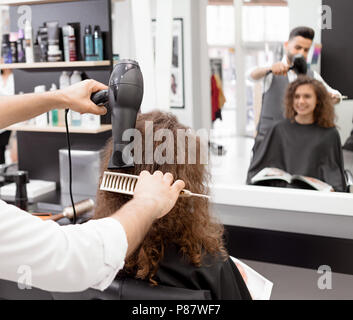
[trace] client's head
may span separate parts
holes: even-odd
[[[335,116],[332,98],[322,83],[317,80],[304,76],[300,76],[298,79],[290,84],[286,92],[285,99],[285,117],[292,120],[304,120],[305,123],[314,123],[321,127],[328,128],[335,126]]]
[[[175,206],[170,213],[154,223],[140,246],[133,255],[126,260],[124,271],[138,278],[147,279],[154,283],[153,277],[156,273],[160,262],[168,245],[176,245],[186,257],[190,259],[191,263],[197,266],[201,265],[203,255],[207,253],[227,257],[223,242],[223,227],[214,221],[210,215],[208,201],[201,198],[179,198]],[[152,173],[158,170],[172,173],[175,179],[182,179],[185,183],[185,188],[195,193],[208,194],[207,184],[208,180],[208,174],[205,165],[201,164],[199,154],[201,146],[201,141],[195,134],[189,135],[185,144],[178,144],[178,132],[189,129],[180,124],[175,116],[169,113],[156,111],[138,115],[135,128],[141,133],[142,139],[134,149],[134,153],[142,151],[142,162],[135,163],[135,167],[116,171],[123,173],[139,175],[144,169]],[[94,218],[97,219],[109,216],[123,206],[127,201],[132,200],[130,196],[98,190],[96,199],[97,205]],[[174,157],[169,156],[168,163],[161,161],[160,157],[165,156],[165,152],[157,152],[166,141],[157,141],[156,137],[151,141],[146,141],[151,139],[145,126],[148,121],[149,126],[153,121],[153,134],[166,128],[174,140],[167,147]],[[112,142],[110,139],[105,148],[105,154],[101,173],[107,169],[112,150]],[[149,145],[153,148],[153,161],[147,161]],[[196,163],[188,164],[189,156],[196,153]],[[188,142],[189,138],[194,139],[196,148],[190,147]],[[183,154],[185,158],[184,164],[178,164],[181,158],[179,153]]]

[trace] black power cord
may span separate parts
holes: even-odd
[[[69,109],[65,109],[65,118],[66,132],[68,149],[69,167],[69,190],[71,201],[72,206],[73,210],[73,224],[76,224],[76,212],[74,203],[73,199],[72,188],[72,171],[71,152],[71,145],[69,129],[68,124],[68,118],[67,120]]]

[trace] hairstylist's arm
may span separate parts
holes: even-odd
[[[115,213],[112,217],[118,220],[123,226],[127,236],[128,245],[127,256],[131,254],[142,241],[152,224],[155,220],[161,218],[169,212],[174,206],[178,198],[181,191],[185,186],[184,182],[180,180],[174,181],[172,174],[168,173],[164,174],[158,170],[152,175],[146,171],[142,171],[134,192],[134,196],[133,200],[124,205],[119,211]]]
[[[5,128],[13,124],[30,119],[54,109],[71,109],[77,112],[84,113],[90,113],[100,115],[104,115],[107,111],[105,107],[99,107],[90,100],[91,94],[100,90],[108,89],[108,87],[94,80],[86,80],[64,89],[51,92],[18,95],[0,98],[0,129]]]
[[[250,78],[255,81],[257,81],[265,77],[268,72],[271,71],[271,67],[261,67],[254,69],[250,74]]]
[[[251,78],[256,81],[261,79],[265,77],[269,72],[271,72],[275,75],[280,75],[285,76],[289,70],[290,67],[282,62],[276,62],[278,63],[274,63],[271,67],[260,67],[253,70],[250,75]]]

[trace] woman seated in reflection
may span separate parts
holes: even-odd
[[[319,81],[306,77],[299,77],[296,81],[290,84],[287,90],[285,98],[285,115],[286,119],[276,124],[267,134],[263,141],[255,144],[253,150],[253,157],[248,172],[247,183],[251,185],[251,179],[263,169],[268,167],[281,169],[292,175],[301,175],[318,179],[332,186],[334,191],[345,192],[346,188],[342,151],[340,137],[335,125],[335,114],[333,104],[329,94],[325,88]]]
[[[224,246],[223,237],[223,227],[211,216],[208,199],[192,197],[193,198],[180,198],[171,212],[161,219],[155,222],[139,248],[126,261],[123,271],[119,273],[118,277],[129,277],[143,280],[155,285],[160,285],[198,290],[210,290],[213,299],[251,299],[249,292],[238,269],[229,256]],[[208,194],[207,182],[208,176],[205,165],[201,164],[199,155],[201,143],[199,137],[193,136],[196,142],[194,150],[189,150],[187,140],[183,151],[177,140],[177,130],[185,130],[189,129],[179,123],[174,115],[157,111],[145,114],[139,114],[136,123],[136,129],[141,132],[142,138],[141,148],[143,157],[142,164],[137,164],[132,168],[119,170],[116,172],[139,175],[141,171],[146,170],[152,173],[158,170],[164,172],[171,172],[175,179],[182,179],[185,183],[188,190],[195,193]],[[162,146],[165,141],[153,141],[153,148],[154,158],[152,164],[145,164],[145,121],[153,121],[153,132],[162,129],[168,129],[174,139],[174,143],[167,146],[174,156],[174,160],[163,163],[163,152],[159,156],[155,149]],[[97,205],[94,218],[97,219],[109,216],[126,203],[131,197],[125,195],[98,190],[97,195]],[[107,170],[109,160],[112,153],[112,142],[111,139],[106,145],[102,171]],[[185,152],[184,163],[188,163],[188,155],[197,154],[195,164],[178,164],[178,152]],[[138,152],[139,145],[134,145],[135,156]]]

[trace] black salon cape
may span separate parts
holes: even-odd
[[[335,191],[346,192],[346,186],[341,143],[339,134],[336,128],[323,128],[314,124],[304,125],[286,119],[276,124],[268,132],[263,140],[255,140],[255,144],[253,150],[253,157],[248,171],[247,182],[250,185],[251,178],[264,168],[269,167],[274,167],[285,171],[291,174],[297,174],[316,178],[327,183],[333,187]]]
[[[165,252],[165,256],[160,264],[160,267],[156,275],[156,279],[159,284],[173,287],[184,288],[195,290],[210,290],[212,299],[217,300],[251,300],[251,296],[241,275],[233,261],[229,257],[225,262],[223,259],[208,255],[203,258],[201,267],[196,267],[189,263],[187,258],[178,251],[176,246],[169,246]]]
[[[164,256],[159,265],[158,271],[153,279],[157,281],[158,285],[193,290],[202,290],[209,291],[213,300],[251,300],[252,298],[240,273],[233,261],[229,258],[224,261],[224,259],[209,255],[205,255],[202,260],[202,267],[197,267],[191,264],[188,259],[180,251],[176,245],[169,245],[165,250]],[[132,277],[123,271],[118,274],[118,279],[130,278]]]

